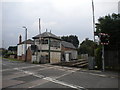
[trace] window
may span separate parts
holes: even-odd
[[[34,41],[38,44],[40,44],[40,42],[43,44],[48,44],[48,40],[47,39],[43,39],[39,40],[41,39],[37,39]]]
[[[47,40],[43,39],[41,40],[42,42],[42,44],[48,44],[48,40],[46,39]]]
[[[54,40],[52,42],[51,40],[50,46],[53,47],[60,48],[60,41]]]

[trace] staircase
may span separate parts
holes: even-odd
[[[84,59],[78,59],[80,60],[76,60],[67,62],[61,62],[53,65],[67,66],[72,67],[80,67],[78,68],[88,67],[88,61]]]
[[[79,60],[76,61],[78,62],[72,62],[74,63],[70,65],[73,67],[79,67],[80,68],[89,66],[88,65],[88,64],[87,60],[83,59],[79,59]]]

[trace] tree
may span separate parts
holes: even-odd
[[[69,36],[65,36],[61,37],[61,39],[67,42],[69,42],[73,44],[76,48],[78,48],[79,42],[78,37],[75,35],[71,35]]]
[[[118,45],[116,44],[120,43],[120,38],[119,40],[120,32],[120,14],[115,14],[113,13],[112,15],[108,15],[103,17],[101,17],[98,19],[98,23],[96,23],[96,31],[97,35],[100,33],[105,33],[110,35],[109,42],[110,40],[110,45]]]
[[[105,68],[106,66],[109,70],[112,66],[112,69],[120,69],[119,66],[118,62],[119,62],[118,54],[120,51],[120,46],[119,48],[120,44],[120,38],[119,40],[120,34],[120,14],[114,14],[114,13],[111,15],[107,15],[103,17],[101,17],[98,19],[98,23],[96,23],[96,32],[94,33],[98,33],[95,35],[99,36],[100,33],[105,33],[109,35],[110,36],[109,39],[109,43],[108,45],[104,45],[104,49],[105,55],[104,54],[105,58]],[[96,51],[96,58],[98,59],[96,59],[98,63],[98,66],[101,67],[100,65],[101,61],[100,56],[101,58],[101,47],[99,46]]]
[[[96,43],[91,40],[90,41],[87,37],[80,45],[79,50],[78,48],[78,53],[81,54],[88,54],[90,56],[94,56],[94,49],[96,45]]]

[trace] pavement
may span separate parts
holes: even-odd
[[[87,90],[98,89],[98,88],[102,90],[105,89],[107,89],[112,90],[110,89],[116,90],[120,90],[118,89],[119,85],[119,81],[118,78],[119,78],[118,74],[114,72],[104,72],[93,70],[87,70],[80,68],[76,68],[60,66],[53,65],[47,64],[33,64],[17,61],[13,61],[6,59],[2,59],[2,63],[0,59],[0,61],[2,64],[2,70],[0,70],[0,73],[2,73],[2,86],[3,90],[6,89],[12,89],[17,88],[17,89],[21,88],[25,90],[32,89],[32,88],[45,89],[43,88],[50,89],[52,88],[56,89],[57,88],[61,89],[78,90]]]

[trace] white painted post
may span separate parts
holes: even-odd
[[[104,43],[102,46],[102,67],[103,71],[105,71],[105,67],[104,58]]]

